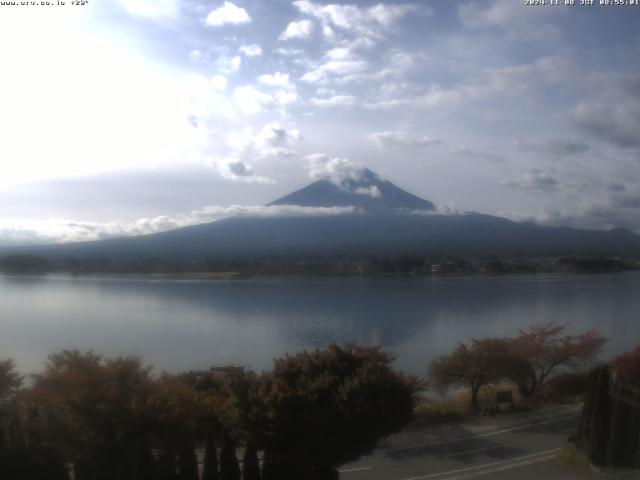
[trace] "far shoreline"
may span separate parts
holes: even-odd
[[[405,274],[344,274],[292,273],[259,273],[237,272],[195,272],[173,273],[142,273],[120,272],[98,272],[78,273],[61,271],[36,273],[24,273],[0,272],[0,278],[9,279],[58,279],[81,280],[97,280],[101,279],[116,280],[179,281],[219,281],[268,280],[345,280],[349,279],[376,280],[448,280],[481,279],[527,278],[542,277],[592,277],[612,275],[622,275],[636,273],[640,270],[612,270],[610,271],[584,272],[572,271],[516,272],[507,272],[503,273],[483,272],[415,275]]]

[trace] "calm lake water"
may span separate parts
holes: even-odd
[[[73,278],[61,276],[34,278],[0,277],[0,358],[12,357],[24,373],[38,371],[49,354],[63,348],[91,349],[107,355],[136,354],[158,369],[177,371],[224,363],[237,363],[259,370],[269,369],[274,357],[335,342],[382,346],[398,354],[397,366],[410,373],[424,374],[431,359],[474,337],[515,335],[518,330],[539,322],[549,321],[565,323],[572,333],[595,328],[611,339],[602,357],[630,349],[640,342],[640,273],[583,276],[553,275],[407,279],[286,279],[183,281],[115,277],[101,278]]]

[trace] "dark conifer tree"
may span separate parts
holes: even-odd
[[[187,444],[180,449],[178,460],[179,480],[198,480],[198,475],[197,460],[194,446]]]
[[[257,453],[257,449],[254,442],[248,441],[245,447],[243,458],[243,480],[260,480],[260,470],[258,457]]]
[[[136,480],[156,480],[155,469],[156,471],[156,462],[155,458],[150,451],[148,447],[144,446],[141,446],[136,453],[135,464]]]
[[[173,449],[169,447],[166,447],[162,449],[158,463],[157,476],[157,480],[177,480],[177,468],[175,460],[175,455]]]
[[[214,439],[212,434],[208,434],[207,437],[205,448],[204,464],[203,471],[202,480],[219,480],[218,467],[218,459]]]
[[[220,462],[220,480],[240,480],[241,476],[240,470],[237,459],[235,441],[225,432],[223,439]]]

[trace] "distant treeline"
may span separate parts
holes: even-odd
[[[640,269],[640,260],[632,258],[592,257],[534,257],[512,258],[478,258],[444,257],[431,258],[399,255],[394,256],[286,258],[279,257],[261,258],[77,258],[49,258],[41,256],[21,254],[13,254],[0,257],[0,272],[12,274],[39,274],[55,272],[77,274],[122,274],[201,275],[212,274],[236,276],[263,275],[371,276],[412,276],[469,274],[476,273],[499,274],[572,272],[586,273],[627,271]]]

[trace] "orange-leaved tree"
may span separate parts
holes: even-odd
[[[498,381],[507,376],[507,372],[515,360],[512,354],[508,340],[499,338],[486,338],[484,339],[473,339],[470,345],[460,343],[453,352],[439,357],[431,363],[428,376],[430,384],[443,390],[453,386],[464,386],[469,388],[471,392],[471,411],[477,413],[480,409],[478,394],[481,386]]]
[[[614,359],[612,363],[615,374],[619,376],[623,381],[631,384],[640,385],[640,345],[635,347],[635,349],[629,352],[621,354]]]
[[[551,375],[561,369],[585,367],[597,357],[607,339],[594,330],[576,335],[565,335],[566,326],[552,323],[542,323],[533,326],[526,330],[520,331],[520,335],[510,340],[510,344],[514,359],[508,375],[518,386],[521,395],[525,398],[531,398],[537,394],[544,383]]]

